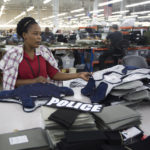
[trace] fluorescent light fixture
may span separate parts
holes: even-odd
[[[100,10],[90,11],[90,13],[96,13],[104,11],[104,9],[98,9]]]
[[[43,3],[44,4],[46,4],[50,2],[52,0],[44,0]]]
[[[15,25],[10,25],[4,24],[6,25],[0,25],[0,28],[15,28],[17,26]]]
[[[68,13],[60,13],[62,14],[58,14],[58,16],[64,16]]]
[[[49,19],[56,17],[54,16],[50,16],[48,17],[42,18],[42,20],[46,20]]]
[[[132,15],[139,14],[143,14],[150,13],[150,11],[138,11],[140,12],[135,12],[131,13]]]
[[[34,6],[32,6],[28,8],[27,11],[28,12],[34,9]]]
[[[80,19],[89,19],[89,17],[87,16],[83,16],[85,17],[80,17]]]
[[[48,19],[56,17],[54,16],[49,16]]]
[[[5,7],[3,4],[1,7],[1,11],[3,11]]]
[[[6,6],[2,5],[0,11],[0,17],[3,13],[3,11],[5,7]]]
[[[112,0],[107,2],[101,3],[100,2],[98,6],[100,7],[111,4],[117,3],[123,1],[121,0]]]
[[[4,2],[4,3],[9,1],[11,0],[3,0]]]
[[[46,20],[50,18],[46,17],[44,18],[42,18],[42,20]]]
[[[71,21],[79,20],[78,19],[78,18],[72,18]]]
[[[150,20],[150,15],[146,16],[142,16],[138,17],[140,19],[144,19],[149,18]]]
[[[76,17],[85,16],[85,13],[81,13],[83,14],[78,14],[74,16]]]
[[[114,24],[118,24],[119,26],[120,22],[116,21],[111,23]]]
[[[14,18],[15,19],[17,19],[22,16],[26,14],[25,10],[24,12],[23,12],[19,15]]]
[[[81,9],[77,9],[70,12],[72,13],[80,12],[84,11],[84,8],[79,8]]]
[[[108,18],[109,21],[117,21],[119,19],[117,18]]]
[[[114,12],[111,14],[123,14],[129,12],[129,10],[124,10],[126,11],[120,11]]]
[[[126,5],[127,8],[132,7],[140,6],[141,5],[150,4],[150,0],[148,1],[138,3],[130,4],[131,5]]]
[[[6,24],[12,23],[15,19],[13,19],[8,22]]]

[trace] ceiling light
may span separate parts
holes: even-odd
[[[3,11],[5,7],[3,4],[1,7],[1,11]]]
[[[11,23],[16,19],[13,19],[8,22],[7,23],[7,24]]]
[[[54,18],[56,16],[50,16],[47,18],[51,19],[49,18]]]
[[[78,14],[74,16],[76,17],[85,16],[85,13],[81,13],[83,14]]]
[[[129,10],[124,10],[126,11],[120,11],[114,12],[111,14],[121,14],[129,12]]]
[[[5,7],[6,6],[2,5],[0,11],[0,17],[3,13],[3,11]]]
[[[62,14],[58,14],[58,16],[64,16],[68,13],[60,13]]]
[[[4,2],[4,3],[9,1],[11,0],[3,0]]]
[[[75,18],[71,19],[71,21],[79,20],[77,19],[79,18]]]
[[[15,19],[17,19],[22,16],[26,14],[25,10],[24,12],[23,12],[19,15],[14,18]]]
[[[98,9],[100,10],[90,11],[90,13],[96,13],[104,11],[104,9]]]
[[[28,8],[27,11],[28,12],[34,9],[34,6],[32,6]]]
[[[108,18],[109,21],[117,21],[119,19],[117,18]]]
[[[52,0],[44,0],[43,3],[44,4],[46,4],[50,2]]]
[[[70,12],[72,13],[84,11],[84,8],[79,8],[81,9],[77,9]]]
[[[46,20],[49,19],[56,17],[54,16],[50,16],[48,17],[42,18],[42,20]]]
[[[103,6],[115,3],[121,2],[123,0],[112,0],[107,2],[101,3],[100,2],[98,6],[102,7]]]
[[[42,20],[46,20],[50,18],[46,17],[44,18],[42,18]]]
[[[89,17],[87,16],[83,16],[85,17],[81,17],[80,19],[89,19]]]
[[[17,26],[15,25],[0,25],[0,28],[15,28]]]
[[[148,1],[138,3],[130,4],[131,5],[127,5],[125,6],[129,8],[130,7],[134,7],[147,4],[150,4],[150,0]]]
[[[150,11],[139,11],[141,12],[136,12],[130,13],[134,15],[137,14],[143,14],[150,13]]]
[[[150,18],[150,15],[146,16],[141,16],[137,18],[141,19]]]

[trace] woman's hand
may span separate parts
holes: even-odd
[[[35,81],[35,83],[47,83],[47,78],[42,77],[44,76],[40,76],[34,79]]]
[[[90,76],[91,76],[91,73],[87,72],[82,72],[78,74],[78,77],[86,81],[88,81]]]

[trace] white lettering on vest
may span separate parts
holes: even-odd
[[[61,100],[60,102],[56,104],[56,106],[61,107],[67,106],[66,105],[70,102],[66,100]]]
[[[102,110],[102,105],[94,105],[92,109],[91,108],[91,112],[100,112],[101,108]]]
[[[83,104],[79,102],[76,104],[75,104],[74,108],[76,109],[80,109],[78,108]]]
[[[92,105],[90,104],[82,104],[80,108],[81,110],[86,111],[90,111],[92,107]]]
[[[57,104],[60,100],[57,98],[52,97],[52,99],[46,104],[48,105]]]

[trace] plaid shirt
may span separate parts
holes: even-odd
[[[22,45],[14,47],[8,51],[0,61],[0,69],[4,70],[3,71],[3,90],[11,90],[15,88],[15,86],[18,74],[18,70],[20,62],[23,60],[23,46]],[[53,55],[49,49],[41,45],[37,48],[36,49],[36,55],[41,55],[46,61],[50,63],[50,65],[57,69],[58,69],[57,63]],[[58,85],[62,85],[62,82],[56,81],[51,80],[51,82],[56,84]]]

